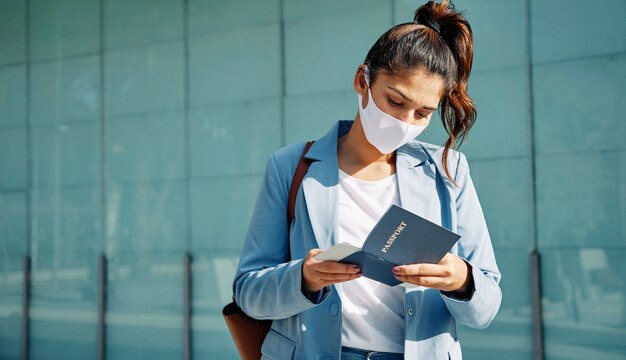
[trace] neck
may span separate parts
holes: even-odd
[[[395,163],[395,152],[388,154],[382,154],[378,149],[368,142],[363,129],[358,113],[350,130],[346,135],[341,137],[338,142],[338,156],[347,161],[355,165],[366,166],[375,163]]]

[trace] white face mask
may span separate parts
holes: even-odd
[[[369,84],[369,70],[366,65],[365,72],[365,78],[368,85],[368,104],[365,110],[362,106],[362,95],[358,94],[360,120],[367,140],[383,154],[389,154],[416,137],[427,127],[425,126],[419,126],[406,123],[387,114],[378,108],[374,102]]]

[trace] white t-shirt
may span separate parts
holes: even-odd
[[[342,345],[366,350],[403,353],[404,349],[404,300],[405,288],[397,286],[392,287],[364,277],[341,283],[342,317],[343,321],[342,332]],[[399,197],[396,174],[380,180],[368,181],[354,178],[339,169],[339,223],[338,240],[362,247],[366,237],[391,204],[398,204]]]

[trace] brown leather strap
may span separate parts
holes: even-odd
[[[288,224],[289,227],[295,216],[295,203],[297,194],[304,177],[307,172],[311,162],[311,160],[306,158],[305,156],[308,151],[314,142],[315,141],[309,141],[305,146],[296,169],[294,175],[291,186],[289,195],[288,204],[288,212],[287,214]]]

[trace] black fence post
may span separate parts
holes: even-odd
[[[190,253],[186,252],[184,256],[184,286],[183,293],[184,329],[183,327],[184,335],[184,360],[192,360],[192,338],[191,319],[192,279],[192,275],[191,270],[192,258]]]
[[[98,360],[102,360],[106,359],[106,328],[105,319],[107,300],[107,260],[106,255],[102,254],[99,257],[98,291],[98,309],[97,352]]]
[[[23,259],[23,280],[22,313],[22,339],[21,360],[27,360],[30,358],[30,303],[31,293],[31,256],[25,255]]]
[[[543,360],[545,352],[544,351],[543,317],[542,310],[542,296],[541,269],[540,256],[537,249],[530,254],[531,295],[532,297],[532,313],[533,335],[533,351],[535,360]]]

